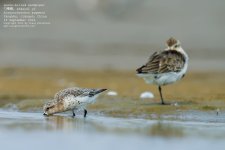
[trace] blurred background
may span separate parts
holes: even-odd
[[[45,4],[45,10],[51,25],[44,25],[33,28],[3,28],[1,23],[0,30],[0,67],[46,67],[88,70],[116,69],[133,70],[146,62],[150,54],[157,50],[161,50],[165,48],[165,41],[172,36],[180,40],[184,49],[186,50],[190,57],[190,70],[225,70],[225,45],[224,41],[225,37],[225,21],[224,17],[225,11],[225,1],[218,0],[214,1],[208,0],[191,0],[187,1],[183,0],[170,0],[169,2],[164,0],[62,0],[16,0],[16,3],[41,3]],[[15,3],[15,0],[1,0],[0,6],[5,2],[9,3],[11,2]],[[2,23],[2,13],[3,11],[1,6],[1,21]]]

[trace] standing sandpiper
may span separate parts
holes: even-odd
[[[161,104],[165,104],[163,98],[161,90],[161,86],[173,83],[180,79],[184,77],[187,70],[188,64],[188,56],[181,46],[180,42],[174,38],[170,38],[167,42],[167,48],[163,51],[156,52],[151,55],[147,63],[141,67],[136,70],[138,76],[144,78],[145,82],[149,84],[153,84],[158,85],[158,87],[161,99]]]
[[[71,110],[73,114],[74,117],[75,115],[75,111],[79,109],[83,109],[84,111],[84,117],[86,117],[87,113],[87,111],[85,107],[89,104],[95,102],[98,95],[108,89],[92,89],[73,87],[75,88],[69,88],[62,90],[55,94],[54,99],[46,103],[43,107],[44,114],[42,115],[51,115],[57,113],[66,111]]]

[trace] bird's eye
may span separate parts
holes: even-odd
[[[49,109],[49,107],[45,109],[48,111]]]

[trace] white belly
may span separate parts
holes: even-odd
[[[171,84],[181,79],[183,75],[183,74],[171,72],[172,73],[168,73],[160,74],[158,75],[154,82],[155,82],[156,85],[164,85]]]
[[[66,110],[70,110],[77,109],[85,108],[86,106],[87,105],[91,103],[94,103],[96,101],[96,97],[99,95],[96,95],[92,97],[87,96],[79,97],[80,96],[76,97],[72,95],[70,95],[64,98],[64,107]]]
[[[76,97],[76,100],[80,102],[81,103],[85,104],[94,103],[95,102],[98,95],[94,95],[96,96],[88,97],[90,96],[80,97]]]
[[[145,81],[148,84],[163,85],[165,85],[173,83],[180,79],[179,75],[176,73],[165,73],[163,74],[157,74],[159,75],[153,74],[147,74],[143,76],[141,76]]]

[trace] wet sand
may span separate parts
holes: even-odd
[[[97,103],[88,108],[93,111],[98,111],[111,116],[123,116],[121,117],[131,116],[136,117],[143,116],[148,118],[152,116],[146,116],[146,113],[156,113],[159,119],[161,114],[172,114],[176,111],[183,110],[216,111],[218,109],[221,111],[225,110],[225,102],[224,87],[225,81],[224,77],[225,73],[221,72],[194,72],[188,73],[184,79],[174,84],[163,87],[164,101],[170,105],[163,106],[159,105],[160,101],[157,87],[152,85],[147,85],[142,79],[137,77],[134,72],[128,71],[115,71],[111,70],[95,71],[58,70],[56,69],[34,69],[22,68],[18,69],[14,68],[6,68],[0,70],[0,84],[1,82],[0,91],[1,91],[0,98],[0,106],[7,108],[13,107],[10,105],[16,105],[16,108],[20,110],[35,110],[40,109],[45,101],[52,98],[58,90],[74,86],[96,88],[106,88],[118,92],[118,96],[115,97],[106,95],[106,93],[102,94]],[[140,99],[139,96],[143,91],[150,91],[156,96],[152,99]]]

